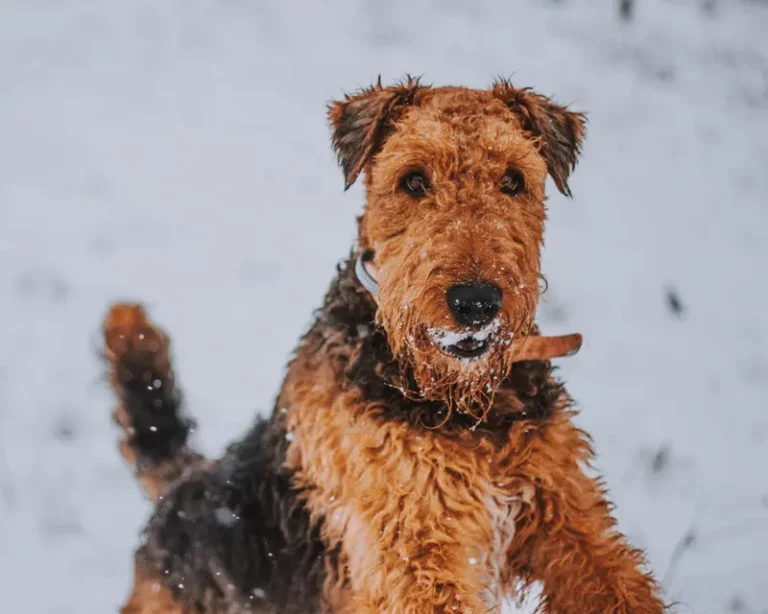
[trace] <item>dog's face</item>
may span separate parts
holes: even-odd
[[[523,339],[532,326],[540,290],[540,252],[545,216],[545,179],[549,173],[560,190],[568,195],[567,178],[576,161],[584,130],[584,117],[527,90],[517,90],[504,80],[489,89],[431,88],[412,80],[393,87],[373,86],[329,107],[335,146],[349,186],[364,169],[368,204],[360,221],[360,248],[372,250],[379,285],[378,320],[385,329],[394,355],[413,372],[421,398],[446,401],[451,409],[475,413],[487,411],[497,384],[510,369],[513,344]]]

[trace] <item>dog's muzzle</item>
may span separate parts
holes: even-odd
[[[512,344],[512,350],[514,354],[513,362],[517,362],[537,360],[549,360],[560,357],[572,356],[578,352],[582,344],[582,334],[575,333],[570,335],[552,336],[528,336]],[[379,283],[368,268],[373,263],[374,253],[370,250],[364,250],[358,257],[355,264],[355,273],[360,283],[372,296],[378,303],[379,289]]]

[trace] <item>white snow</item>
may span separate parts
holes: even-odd
[[[214,514],[216,521],[220,524],[224,526],[232,526],[239,521],[239,516],[231,509],[225,506],[214,509]]]
[[[470,328],[459,331],[447,329],[431,328],[427,331],[433,342],[445,349],[449,348],[464,340],[471,340],[479,342],[487,340],[500,326],[500,320],[497,318],[480,329],[474,330]]]
[[[591,112],[583,161],[572,179],[573,202],[551,193],[544,265],[550,288],[538,318],[547,335],[581,331],[586,341],[579,355],[562,361],[562,375],[582,409],[579,423],[592,434],[623,531],[647,553],[669,596],[697,614],[766,611],[768,562],[768,326],[765,264],[768,260],[768,6],[758,0],[642,0],[634,23],[618,23],[616,2],[596,0],[437,0],[258,2],[235,0],[5,0],[0,11],[0,571],[0,610],[76,614],[115,612],[129,589],[133,551],[149,507],[117,453],[111,408],[97,357],[100,320],[112,299],[140,299],[172,335],[179,377],[200,427],[196,435],[206,453],[215,453],[247,427],[255,411],[269,411],[289,354],[353,238],[362,197],[360,184],[346,194],[330,148],[323,108],[326,100],[382,77],[389,82],[410,71],[432,82],[484,87],[498,74]],[[678,293],[685,312],[678,318],[667,306],[668,287]]]

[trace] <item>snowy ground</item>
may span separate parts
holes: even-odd
[[[4,0],[0,9],[0,549],[0,611],[85,614],[115,611],[128,589],[132,550],[148,508],[116,453],[110,406],[95,353],[99,322],[109,300],[141,298],[174,336],[178,370],[200,423],[199,444],[213,454],[270,405],[288,354],[326,288],[337,260],[347,254],[362,196],[359,186],[345,194],[328,143],[323,103],[345,90],[368,84],[379,72],[389,81],[411,71],[431,82],[485,86],[500,73],[590,111],[591,125],[584,159],[572,182],[574,202],[552,196],[545,262],[551,288],[539,319],[547,332],[583,332],[587,341],[580,355],[563,363],[562,373],[583,410],[580,422],[593,433],[622,527],[648,554],[669,596],[696,613],[768,612],[768,326],[765,264],[768,260],[768,5],[757,0],[716,0],[713,13],[688,0],[642,0],[634,23],[618,24],[615,2],[595,0],[451,0],[265,3],[242,0]],[[683,303],[680,316],[669,308],[670,289]]]

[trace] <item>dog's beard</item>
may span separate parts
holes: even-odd
[[[510,336],[497,329],[498,339],[492,339],[488,348],[483,355],[469,359],[449,355],[427,334],[422,331],[413,342],[409,342],[400,358],[404,369],[404,375],[410,375],[415,386],[414,396],[427,400],[444,402],[448,411],[446,418],[454,411],[472,416],[480,423],[485,417],[491,406],[498,385],[507,375],[512,363],[505,359],[509,354],[507,349]]]
[[[533,321],[536,299],[534,294],[520,294],[514,303],[519,307],[514,314],[502,312],[480,337],[488,334],[488,346],[485,352],[476,357],[466,358],[452,354],[446,341],[454,327],[444,328],[429,326],[426,322],[433,321],[424,314],[419,314],[409,301],[399,303],[387,300],[386,288],[382,288],[381,301],[377,316],[380,325],[387,331],[390,348],[401,367],[400,390],[406,397],[416,400],[443,402],[446,412],[439,424],[448,420],[453,411],[474,417],[479,425],[487,416],[500,383],[508,376],[513,364],[513,346],[529,333]]]

